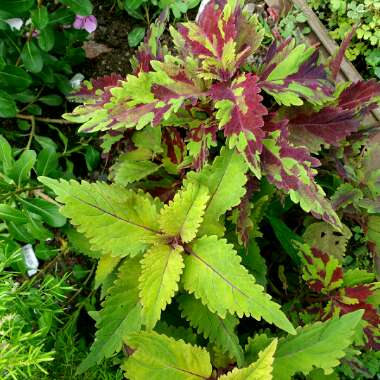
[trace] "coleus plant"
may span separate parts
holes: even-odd
[[[249,225],[254,211],[251,197],[263,176],[305,210],[339,230],[343,226],[315,178],[319,161],[310,154],[340,141],[358,129],[361,119],[376,103],[375,97],[380,95],[380,85],[371,81],[334,87],[315,50],[288,40],[271,46],[260,64],[249,63],[261,47],[263,32],[256,17],[247,13],[240,0],[212,0],[205,6],[196,23],[188,22],[171,29],[175,54],[161,45],[159,38],[164,29],[164,21],[159,19],[138,51],[134,61],[135,74],[123,79],[114,75],[94,81],[75,95],[85,103],[64,117],[82,123],[81,132],[106,131],[103,144],[105,152],[112,153],[113,144],[123,142],[125,150],[110,171],[114,184],[54,180],[44,177],[39,179],[57,194],[57,200],[64,205],[60,211],[88,238],[99,261],[95,282],[105,297],[102,311],[93,314],[98,328],[91,352],[79,369],[79,373],[123,349],[128,358],[122,365],[129,379],[230,379],[289,379],[298,372],[307,374],[317,367],[331,373],[352,341],[363,312],[359,311],[295,329],[279,307],[243,263],[236,250],[247,242],[247,234],[259,235],[258,229]],[[271,338],[254,355],[249,344],[244,351],[236,329],[243,316],[274,325],[290,334],[277,340]],[[176,325],[174,314],[189,322],[190,328]]]

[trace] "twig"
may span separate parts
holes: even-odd
[[[41,191],[42,188],[40,188],[33,191],[33,194],[40,198],[41,198],[59,207],[62,205],[60,204],[46,194]]]
[[[58,119],[43,117],[38,117],[31,115],[18,114],[17,113],[16,118],[20,119],[29,120],[41,121],[42,122],[56,124],[64,124],[68,125],[69,124],[73,124],[72,122],[62,119]]]
[[[36,125],[35,120],[35,118],[32,114],[30,118],[31,124],[31,129],[28,140],[25,150],[29,150],[31,146],[31,144],[35,134]]]

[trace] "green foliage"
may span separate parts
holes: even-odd
[[[339,359],[345,356],[345,351],[353,341],[355,330],[360,322],[363,312],[357,311],[339,318],[334,318],[329,321],[322,323],[318,323],[300,328],[297,335],[281,339],[278,344],[278,348],[275,355],[273,375],[275,379],[284,380],[291,379],[294,374],[301,372],[306,375],[314,368],[322,368],[326,374],[330,374],[335,366],[339,365]]]
[[[355,32],[355,36],[346,52],[346,56],[349,60],[359,62],[365,59],[366,66],[362,68],[364,75],[380,78],[380,63],[379,58],[380,36],[379,32],[380,20],[380,4],[378,0],[357,0],[353,1],[339,0],[310,0],[309,3],[316,12],[319,17],[326,25],[330,32],[330,36],[338,42],[342,41],[346,35],[355,24],[359,24]]]
[[[321,164],[316,154],[330,163],[321,147],[336,146],[329,153],[339,152],[338,145],[358,130],[362,118],[379,100],[380,86],[373,81],[344,84],[335,89],[315,49],[288,40],[271,46],[262,56],[264,32],[256,16],[249,14],[241,0],[210,2],[203,10],[197,22],[186,22],[171,30],[174,47],[170,50],[159,42],[165,23],[165,14],[155,22],[132,62],[134,73],[124,78],[110,76],[92,81],[72,96],[85,101],[64,118],[82,123],[81,132],[95,132],[105,138],[104,153],[113,159],[108,183],[49,178],[45,174],[38,179],[55,193],[62,213],[77,228],[78,234],[68,230],[70,244],[98,261],[95,277],[95,286],[104,300],[100,308],[88,307],[90,314],[96,322],[95,340],[88,355],[79,365],[78,374],[87,373],[108,360],[123,369],[128,379],[290,379],[295,376],[326,376],[332,373],[345,357],[357,355],[356,347],[378,346],[378,287],[370,273],[357,269],[343,271],[344,250],[355,237],[341,222],[340,200],[357,187],[362,194],[347,204],[375,213],[379,191],[377,177],[371,163],[377,152],[371,149],[363,165],[350,172],[359,186],[340,188],[331,205],[326,196],[345,183],[314,169]],[[136,0],[127,6],[138,10],[142,4]],[[22,215],[14,212],[12,219],[22,220]],[[324,224],[314,223],[313,217],[324,220]],[[8,216],[9,208],[2,208],[1,212]],[[324,252],[332,243],[335,249]],[[253,330],[259,334],[250,339]],[[305,217],[302,210],[312,215]]]
[[[0,117],[5,118],[15,117],[19,111],[28,113],[35,116],[41,116],[44,105],[59,106],[64,102],[62,95],[67,95],[72,89],[69,79],[74,73],[73,67],[83,62],[85,58],[84,50],[78,47],[78,43],[84,42],[89,34],[83,30],[76,30],[71,26],[75,18],[75,14],[88,15],[92,13],[92,6],[90,0],[77,1],[73,0],[60,0],[61,5],[57,7],[53,1],[47,1],[43,4],[36,0],[17,1],[17,7],[13,1],[4,1],[0,5]],[[19,29],[14,23],[20,23]],[[62,28],[69,24],[71,28]]]

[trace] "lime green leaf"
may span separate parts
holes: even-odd
[[[123,339],[127,334],[139,331],[141,327],[141,306],[139,302],[138,290],[136,278],[138,278],[140,271],[140,266],[137,258],[127,258],[120,268],[118,277],[103,304],[103,308],[100,312],[96,325],[97,329],[95,340],[92,346],[89,354],[80,365],[77,372],[82,373],[91,367],[101,362],[103,358],[111,357],[114,353],[121,350],[123,343]]]
[[[363,313],[361,309],[345,315],[340,318],[335,318],[322,323],[319,322],[297,329],[298,334],[280,340],[275,356],[273,376],[275,380],[290,380],[294,374],[301,372],[306,375],[315,368],[320,368],[324,370],[326,374],[331,373],[333,368],[339,365],[339,360],[345,356],[345,351],[353,340],[356,327],[361,320]]]
[[[263,351],[260,352],[258,360],[250,365],[249,367],[241,369],[235,369],[227,374],[220,377],[220,380],[272,380],[272,375],[274,356],[273,358],[277,345],[277,339],[274,339],[270,345]]]
[[[201,223],[204,212],[209,197],[207,187],[199,185],[195,183],[188,183],[183,189],[176,193],[174,200],[169,202],[161,211],[159,222],[161,229],[167,234],[173,236],[179,235],[183,242],[189,242],[194,239]]]
[[[227,314],[225,319],[212,312],[198,300],[189,295],[184,295],[179,298],[179,304],[182,311],[182,315],[190,324],[193,327],[207,339],[218,346],[223,352],[223,353],[228,352],[232,357],[236,359],[239,366],[244,362],[244,353],[239,343],[239,339],[235,332],[235,329],[239,322],[237,318],[231,314]]]
[[[204,236],[193,244],[190,255],[185,258],[185,269],[182,277],[184,288],[198,298],[212,311],[225,318],[227,312],[236,313],[240,318],[244,315],[253,317],[258,320],[262,318],[271,323],[290,333],[295,333],[294,328],[280,309],[279,305],[272,301],[270,295],[265,293],[263,287],[257,284],[254,277],[240,264],[241,259],[234,250],[232,245],[228,244],[225,239],[218,240],[216,236]],[[223,296],[215,296],[218,294]]]
[[[244,158],[235,151],[224,148],[221,151],[220,156],[216,158],[211,166],[206,166],[198,173],[189,173],[188,180],[192,182],[196,181],[202,185],[208,187],[210,195],[204,214],[203,222],[199,230],[198,235],[209,234],[215,234],[219,236],[223,234],[223,228],[218,223],[220,217],[233,207],[237,206],[245,193],[245,184],[247,180],[245,173],[247,172],[248,167],[244,160]]]
[[[181,340],[177,341],[171,338],[152,332],[142,332],[138,334],[132,334],[126,338],[126,344],[136,350],[131,357],[129,357],[123,367],[126,371],[127,378],[131,380],[195,380],[206,379],[211,376],[212,370],[209,354],[202,348],[185,343]]]
[[[160,166],[150,161],[146,160],[136,160],[130,159],[128,153],[125,155],[121,155],[117,163],[112,167],[112,176],[115,182],[123,186],[143,179],[157,171],[160,167]]]
[[[101,256],[98,262],[98,263],[95,276],[95,287],[96,289],[105,282],[109,275],[111,275],[119,263],[121,259],[119,256],[111,256],[110,254]]]
[[[39,177],[40,181],[53,190],[57,195],[57,200],[65,204],[61,210],[62,214],[71,219],[72,223],[78,227],[78,231],[84,233],[90,241],[93,250],[116,256],[135,255],[145,250],[152,244],[159,241],[160,234],[156,227],[158,216],[158,204],[149,195],[128,190],[116,185],[110,185],[100,182],[91,184],[83,180],[81,184],[73,180],[69,182],[64,180],[58,181],[43,177]]]
[[[156,245],[146,252],[141,262],[142,268],[142,272],[139,281],[141,303],[143,307],[142,312],[143,324],[149,329],[153,329],[156,323],[160,318],[161,312],[171,300],[178,289],[178,283],[184,266],[183,259],[181,254],[182,248],[174,249],[166,245]]]

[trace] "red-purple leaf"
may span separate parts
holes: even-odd
[[[230,147],[236,146],[239,151],[244,154],[247,161],[256,176],[260,177],[260,168],[259,155],[262,149],[262,140],[265,134],[262,128],[264,124],[263,116],[267,114],[267,109],[261,103],[263,96],[259,95],[260,89],[257,84],[257,76],[250,74],[240,74],[230,85],[227,81],[213,84],[210,90],[210,96],[216,102],[215,106],[218,110],[216,116],[219,121],[219,127],[224,130],[224,135],[228,138]]]
[[[222,80],[230,80],[236,71],[250,54],[256,50],[262,40],[263,34],[259,30],[256,18],[243,15],[240,1],[211,0],[204,8],[199,17],[197,23],[191,22],[179,24],[178,30],[184,45],[180,52],[183,54],[189,54],[202,60],[202,67],[206,77]],[[177,48],[181,47],[177,43]]]
[[[376,107],[380,99],[380,83],[372,79],[368,81],[360,81],[353,83],[348,87],[340,94],[339,99],[338,106],[345,110],[354,110],[360,114],[360,115],[364,115],[369,112]]]
[[[273,130],[263,142],[264,147],[261,158],[263,170],[269,181],[289,194],[293,202],[298,203],[307,212],[311,212],[316,218],[321,219],[339,229],[341,228],[340,220],[325,197],[325,194],[321,187],[315,182],[314,177],[316,173],[315,167],[320,164],[318,160],[312,157],[307,149],[302,147],[295,147],[289,144],[287,129],[284,126],[284,120],[275,131],[276,124],[268,121],[265,126]]]

